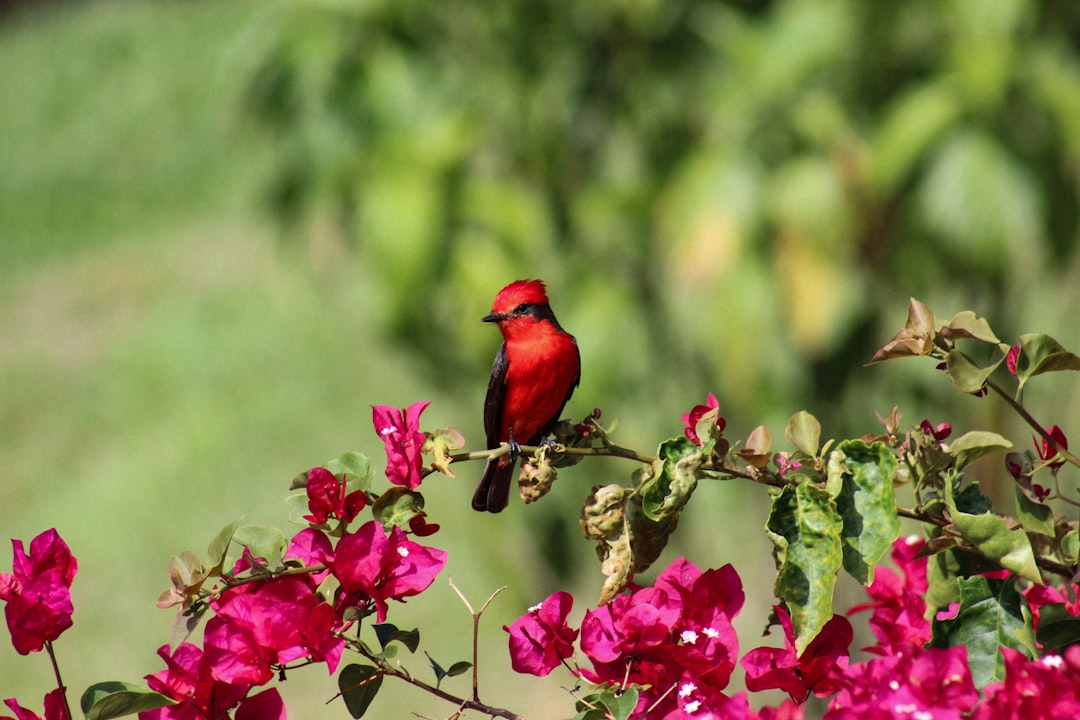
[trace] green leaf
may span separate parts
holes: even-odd
[[[966,393],[974,393],[983,389],[988,378],[1004,360],[1004,356],[985,367],[978,366],[964,353],[956,349],[951,349],[946,358],[946,368],[951,381],[956,389]]]
[[[450,666],[446,671],[446,677],[454,677],[463,674],[468,671],[473,667],[472,663],[467,661],[458,661]]]
[[[1071,645],[1080,643],[1080,618],[1070,614],[1063,603],[1044,604],[1039,611],[1039,622],[1036,637],[1040,645],[1048,649],[1055,649],[1059,650]]]
[[[942,334],[954,338],[968,338],[995,345],[1001,345],[1001,341],[996,336],[985,319],[977,317],[973,311],[965,310],[955,315],[942,329]]]
[[[388,623],[381,623],[372,626],[374,630],[382,648],[386,649],[389,644],[395,641],[399,642],[409,649],[410,653],[415,653],[419,645],[420,637],[418,629],[414,629],[410,631],[401,630],[392,624]]]
[[[1016,362],[1016,372],[1020,390],[1031,377],[1042,373],[1069,370],[1080,370],[1080,357],[1068,351],[1051,336],[1039,333],[1022,335],[1019,339],[1021,350]]]
[[[957,577],[959,569],[959,563],[953,552],[939,552],[928,557],[927,573],[928,587],[926,598],[928,607],[936,609],[943,609],[960,600],[960,594]]]
[[[982,493],[977,483],[971,483],[958,492],[953,492],[953,501],[956,508],[965,513],[978,515],[993,512],[993,506],[992,501]]]
[[[407,527],[410,520],[422,511],[424,507],[424,499],[422,494],[401,486],[392,486],[383,493],[372,505],[372,511],[373,517],[387,527],[395,525],[401,527]]]
[[[472,667],[471,663],[464,661],[460,661],[452,665],[449,669],[445,669],[426,652],[424,652],[431,666],[436,677],[436,685],[438,686],[444,678],[456,676],[468,671]]]
[[[966,543],[978,549],[984,556],[1023,577],[1041,585],[1043,581],[1035,561],[1034,554],[1027,535],[1022,528],[1010,528],[1005,519],[992,513],[970,514],[959,510],[953,496],[952,483],[946,482],[945,486],[946,504],[949,508],[953,525]]]
[[[639,697],[639,692],[637,688],[631,687],[623,691],[608,689],[601,692],[594,693],[578,701],[574,707],[579,711],[573,720],[606,720],[610,717],[614,720],[628,720],[637,704]]]
[[[775,585],[775,595],[785,601],[790,611],[795,638],[796,651],[799,655],[832,616],[832,595],[843,554],[841,536],[843,521],[827,492],[808,483],[786,486],[774,500],[766,529],[775,546],[779,567]]]
[[[666,441],[659,446],[658,457],[664,463],[660,471],[654,474],[641,488],[642,509],[648,520],[657,521],[678,514],[689,500],[697,484],[697,471],[701,464],[702,450],[686,437],[678,437]]]
[[[1080,558],[1080,531],[1076,530],[1071,530],[1064,535],[1061,541],[1061,550],[1067,562],[1075,564]]]
[[[274,565],[281,561],[289,542],[284,533],[279,529],[268,525],[254,524],[240,527],[236,531],[233,537],[235,541],[249,550],[254,557],[263,559],[267,564]]]
[[[982,431],[971,431],[953,441],[949,446],[949,451],[956,459],[956,469],[961,469],[975,460],[989,453],[1008,449],[1013,446],[1011,442],[997,433]]]
[[[360,489],[369,490],[373,475],[370,460],[364,455],[354,452],[347,452],[337,458],[326,463],[324,467],[335,475],[347,475],[349,490]]]
[[[216,574],[220,572],[223,567],[228,550],[234,535],[241,522],[242,518],[234,521],[220,530],[211,541],[207,551],[210,574]]]
[[[1034,656],[1034,637],[1030,625],[1025,622],[1022,607],[1026,602],[1017,591],[1014,582],[975,576],[958,580],[960,591],[960,606],[954,618],[933,621],[933,636],[929,644],[933,647],[945,647],[964,646],[967,650],[968,660],[975,686],[980,689],[991,683],[1004,679],[1004,660],[998,649],[1003,646],[1019,650],[1030,658]]]
[[[630,688],[620,693],[607,693],[601,698],[601,702],[611,715],[614,720],[628,720],[630,717],[638,702],[638,690],[635,688]]]
[[[805,411],[799,411],[791,417],[785,431],[785,439],[800,451],[810,457],[815,457],[819,447],[821,427],[820,422],[812,415]]]
[[[104,720],[129,715],[175,704],[175,701],[159,693],[152,691],[145,687],[118,681],[108,681],[89,686],[80,698],[80,706],[87,720]]]
[[[868,444],[859,440],[845,440],[830,455],[828,466],[829,485],[839,484],[839,492],[835,496],[835,504],[843,523],[842,534],[843,566],[848,573],[862,584],[869,585],[872,581],[876,564],[899,536],[900,525],[892,479],[898,464],[897,459],[883,442]]]
[[[1051,537],[1055,537],[1056,531],[1051,508],[1044,504],[1032,500],[1019,486],[1015,486],[1017,517],[1021,524],[1027,531],[1039,533]]]
[[[356,664],[351,664],[342,669],[338,678],[338,686],[350,714],[352,718],[359,718],[363,716],[380,689],[383,675],[376,667]]]

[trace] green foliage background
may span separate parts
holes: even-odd
[[[972,307],[1004,338],[1039,329],[1076,350],[1080,222],[1080,12],[1067,3],[1002,0],[865,3],[857,0],[479,3],[402,0],[202,3],[97,1],[22,8],[0,19],[0,340],[0,536],[26,539],[56,525],[80,559],[74,627],[58,645],[70,687],[155,672],[171,618],[151,605],[165,585],[167,556],[186,548],[200,552],[219,527],[236,518],[282,524],[287,481],[299,471],[354,448],[380,458],[368,405],[433,399],[426,423],[457,426],[478,448],[482,396],[498,337],[478,320],[501,285],[520,276],[547,279],[560,321],[580,339],[583,381],[567,412],[581,418],[595,405],[619,422],[616,440],[648,451],[680,430],[679,414],[716,391],[733,439],[762,422],[779,438],[790,413],[807,408],[834,438],[876,430],[873,414],[899,404],[906,417],[1015,433],[994,401],[955,396],[944,377],[914,363],[861,367],[903,322],[912,294],[943,315]],[[511,583],[485,623],[490,701],[538,716],[568,706],[555,685],[504,677],[502,625],[560,585],[593,599],[600,582],[575,518],[586,488],[630,472],[626,461],[604,460],[565,470],[550,499],[491,518],[472,515],[467,504],[479,467],[425,487],[456,582],[477,603],[498,584]],[[764,493],[729,483],[700,489],[660,567],[681,551],[705,567],[733,561],[750,587],[740,635],[751,644],[767,615],[772,581]],[[443,582],[399,611],[399,626],[440,624],[423,642],[444,667],[466,656],[467,619]],[[21,658],[0,647],[0,694],[37,708],[51,678],[44,658]],[[1029,390],[1029,406],[1049,423],[1080,428],[1073,386]],[[298,717],[324,716],[329,685],[310,672],[291,675],[283,693]],[[440,712],[430,700],[385,690],[383,712]],[[982,473],[1000,474],[1000,458],[991,458]]]

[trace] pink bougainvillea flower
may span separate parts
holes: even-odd
[[[952,431],[951,424],[946,422],[941,423],[935,426],[931,423],[929,419],[924,419],[920,424],[920,428],[927,436],[931,436],[940,443],[949,437]]]
[[[310,513],[303,518],[313,524],[323,524],[332,516],[345,523],[351,522],[366,504],[366,495],[361,489],[348,494],[345,482],[341,481],[326,468],[316,467],[309,470],[306,488]]]
[[[1006,356],[1006,366],[1009,372],[1015,377],[1017,377],[1017,364],[1021,349],[1020,345],[1011,346]]]
[[[811,692],[820,698],[831,695],[842,688],[842,673],[848,665],[848,649],[853,637],[853,630],[846,618],[836,615],[826,623],[815,639],[807,646],[801,655],[796,655],[794,636],[790,615],[782,606],[776,606],[775,611],[783,629],[785,645],[784,649],[764,647],[751,650],[740,661],[746,672],[746,688],[752,691],[779,689],[786,691],[795,702],[803,703]]]
[[[1040,718],[1080,718],[1080,646],[1072,645],[1061,655],[1047,655],[1037,660],[1031,660],[1015,649],[1002,647],[1001,652],[1005,662],[1005,681],[988,685],[984,690],[984,698],[971,715],[972,720],[984,720]]]
[[[421,484],[421,450],[425,437],[424,433],[419,430],[419,417],[430,403],[430,401],[417,402],[402,410],[391,406],[373,406],[373,422],[375,430],[384,441],[387,457],[386,476],[391,483],[414,490]]]
[[[727,697],[724,692],[737,659],[738,643],[731,621],[743,604],[742,582],[731,566],[703,572],[683,558],[676,558],[658,577],[654,587],[638,587],[587,613],[581,625],[580,649],[592,662],[592,669],[580,668],[580,675],[591,682],[642,686],[637,707],[638,712],[649,712],[649,717],[665,717],[668,713],[694,710],[697,718],[726,717]],[[685,689],[685,695],[671,692],[676,687]]]
[[[46,694],[44,698],[44,716],[39,716],[33,712],[23,707],[13,698],[5,699],[4,703],[15,714],[14,719],[10,716],[0,716],[0,720],[71,720],[68,712],[63,689],[58,688]]]
[[[911,651],[873,659],[867,662],[850,666],[845,674],[846,687],[831,702],[824,720],[861,720],[869,718],[924,717],[936,720],[959,720],[969,713],[979,699],[971,677],[965,647],[957,646],[948,648],[918,648]],[[897,708],[906,711],[903,715],[897,714]]]
[[[1057,451],[1046,438],[1033,438],[1040,458],[1044,462],[1052,460],[1058,455]],[[1053,439],[1057,446],[1064,450],[1068,450],[1068,444],[1067,439],[1063,431],[1056,425],[1051,425],[1046,431]],[[1055,473],[1065,464],[1065,460],[1049,463],[1050,470]]]
[[[384,622],[387,614],[387,599],[399,600],[422,593],[432,582],[445,565],[447,556],[446,551],[421,545],[408,539],[401,528],[394,526],[388,536],[379,522],[373,520],[360,527],[355,533],[346,534],[337,544],[333,566],[334,573],[346,593],[361,593],[373,600],[376,606],[378,622]]]
[[[174,700],[177,704],[139,713],[139,720],[198,720],[204,718],[227,717],[227,712],[245,699],[251,688],[250,684],[233,684],[217,680],[211,675],[212,666],[204,660],[204,652],[194,644],[184,642],[171,652],[167,644],[158,648],[158,655],[165,661],[166,669],[145,677],[149,688]]]
[[[931,624],[925,617],[926,607],[924,598],[928,588],[927,573],[927,558],[917,556],[926,542],[915,535],[897,539],[893,544],[892,561],[902,571],[901,576],[885,566],[877,568],[873,582],[867,589],[871,602],[853,607],[848,611],[848,615],[868,609],[873,611],[870,621],[871,629],[878,641],[878,645],[868,650],[879,654],[902,653],[914,648],[922,647],[931,638]]]
[[[246,584],[227,591],[213,604],[216,615],[207,622],[205,633],[205,660],[210,664],[212,676],[217,680],[234,684],[262,685],[274,677],[274,667],[303,658],[315,662],[326,661],[330,673],[334,672],[340,659],[344,640],[333,635],[336,616],[332,606],[319,600],[310,584],[301,577],[285,576],[262,582]]]
[[[542,676],[547,675],[564,660],[573,654],[573,644],[579,630],[570,628],[565,621],[572,607],[573,597],[563,590],[551,595],[540,604],[529,609],[527,613],[519,618],[509,627],[503,626],[510,635],[509,644],[512,666],[516,672]]]
[[[76,558],[54,528],[40,534],[31,541],[29,554],[25,552],[22,540],[13,540],[13,573],[0,573],[0,599],[6,601],[5,615],[14,648],[21,654],[40,651],[46,642],[56,640],[72,623],[73,604],[71,599],[70,588],[78,569]]]
[[[418,537],[428,537],[438,532],[441,526],[436,523],[428,523],[426,512],[421,511],[409,519],[409,532]]]
[[[682,415],[682,420],[685,426],[684,431],[685,436],[697,445],[702,446],[703,442],[698,436],[696,430],[698,424],[705,415],[715,411],[717,432],[722,432],[726,424],[725,418],[719,416],[719,401],[710,391],[705,405],[695,405],[690,412]]]
[[[288,720],[284,702],[276,688],[271,688],[246,698],[238,706],[235,715],[235,720]]]
[[[333,557],[333,547],[329,538],[325,533],[314,528],[307,528],[294,535],[284,555],[285,559],[297,560],[307,566],[325,565],[327,569],[306,574],[298,577],[308,578],[312,587],[318,587],[330,573],[330,567]]]
[[[1074,582],[1065,587],[1063,591],[1048,585],[1033,585],[1026,589],[1022,593],[1027,600],[1032,614],[1034,629],[1038,629],[1041,610],[1047,604],[1061,604],[1068,614],[1075,617],[1080,616],[1080,588]]]

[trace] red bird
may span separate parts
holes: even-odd
[[[504,442],[511,443],[511,454],[489,460],[472,501],[474,510],[497,513],[507,507],[511,480],[517,460],[515,449],[518,444],[535,445],[553,430],[564,407],[580,380],[580,357],[575,338],[561,328],[550,307],[543,282],[538,280],[519,280],[503,288],[493,301],[492,312],[481,320],[496,323],[504,339],[495,359],[488,387],[484,409],[484,421],[488,449],[494,449]]]

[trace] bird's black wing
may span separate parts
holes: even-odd
[[[495,358],[488,386],[484,407],[484,425],[488,449],[492,449],[500,446],[500,428],[507,373],[509,365],[507,357],[506,344],[503,342]]]

